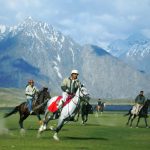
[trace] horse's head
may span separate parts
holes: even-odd
[[[146,104],[149,108],[150,106],[150,99],[147,99],[145,103],[145,106]]]
[[[80,97],[85,98],[83,99],[88,99],[88,101],[90,97],[89,96],[88,90],[82,85],[78,88],[80,88]]]
[[[43,88],[40,92],[39,90],[37,101],[40,101],[38,102],[42,103],[46,100],[50,99],[51,97],[47,87],[43,87]]]

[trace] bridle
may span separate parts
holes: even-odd
[[[89,93],[85,94],[83,89],[82,91],[82,87],[79,87],[79,96],[75,95],[76,97],[80,98],[81,96],[80,95],[81,92],[83,96],[81,97],[83,98],[89,98],[89,94],[87,94]],[[78,105],[78,103],[75,103],[72,98],[72,102],[76,105]]]

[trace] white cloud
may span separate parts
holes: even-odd
[[[10,9],[18,11],[16,10],[29,7],[31,6],[34,7],[39,7],[42,3],[41,2],[43,1],[37,0],[6,0],[2,3],[6,4],[4,5]]]
[[[70,35],[74,39],[82,44],[85,43],[92,43],[96,44],[103,43],[104,46],[112,40],[119,38],[123,38],[127,36],[133,32],[133,33],[141,31],[145,31],[150,30],[150,1],[148,0],[105,0],[106,1],[100,0],[66,0],[65,1],[55,0],[4,0],[6,1],[0,0],[0,5],[3,6],[0,10],[0,24],[16,24],[28,16],[32,16],[34,18],[48,23],[52,25],[57,28],[64,33]]]

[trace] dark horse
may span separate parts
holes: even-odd
[[[90,101],[90,97],[85,97],[87,98],[80,98],[81,101],[77,111],[78,113],[74,116],[76,117],[71,118],[72,120],[70,121],[78,121],[81,114],[81,116],[82,124],[85,125],[85,124],[88,120],[88,116],[90,112],[92,114],[93,112],[93,108],[91,104],[88,102]]]
[[[34,112],[33,111],[33,115],[37,115],[38,119],[41,120],[40,114],[44,114],[45,107],[48,99],[50,99],[50,95],[48,91],[48,90],[49,89],[44,87],[41,91],[39,91],[36,98],[35,97],[32,103],[32,107]],[[18,112],[19,112],[20,116],[19,123],[20,128],[23,129],[23,122],[30,114],[30,112],[28,108],[28,103],[26,102],[24,102],[14,108],[11,112],[5,114],[4,117],[5,118],[9,116]]]
[[[92,107],[88,102],[83,102],[85,101],[81,102],[80,108],[80,112],[82,121],[82,124],[85,125],[85,124],[88,120],[88,114],[93,112]]]
[[[144,118],[146,127],[148,127],[147,121],[148,113],[148,109],[150,105],[150,100],[146,100],[145,104],[143,106],[140,111],[138,115],[132,113],[132,109],[131,108],[127,114],[125,114],[125,116],[129,115],[128,122],[126,123],[128,126],[130,121],[130,127],[132,127],[133,120],[137,117],[138,117],[138,121],[137,122],[136,127],[138,127],[139,122],[141,118]]]

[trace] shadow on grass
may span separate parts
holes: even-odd
[[[66,136],[68,137],[63,137],[63,139],[67,139],[68,141],[68,139],[73,140],[99,140],[108,141],[108,139],[107,138],[97,137],[72,137]]]
[[[23,128],[27,131],[38,131],[39,128],[36,128],[32,127],[34,128],[31,127],[29,128]],[[20,128],[12,127],[14,128],[9,128],[10,131],[13,131],[18,130],[19,132]],[[47,128],[44,132],[48,131],[52,131],[53,132],[52,130],[48,128],[48,130]],[[63,129],[60,131],[68,131],[70,129]]]
[[[98,124],[94,123],[88,123],[84,125],[87,126],[101,126],[101,125],[97,123]]]

